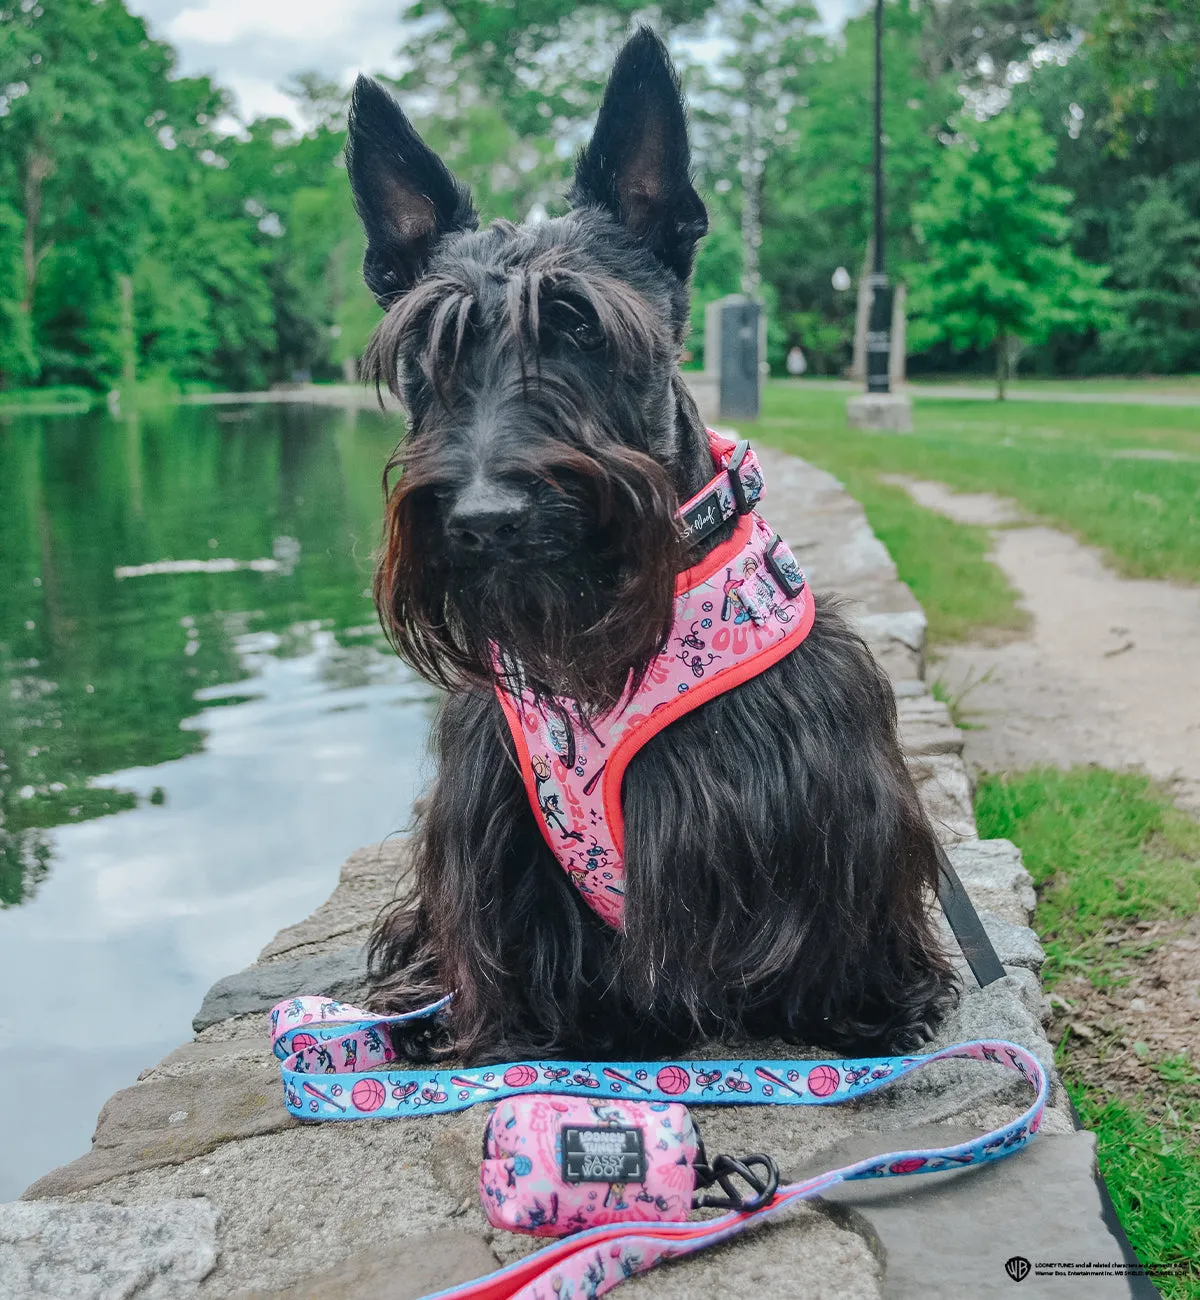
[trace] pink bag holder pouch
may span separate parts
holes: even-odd
[[[772,1200],[780,1176],[773,1160],[759,1154],[741,1161],[719,1156],[710,1165],[688,1108],[678,1103],[605,1100],[532,1093],[505,1100],[492,1111],[486,1124],[479,1193],[486,1217],[494,1227],[537,1236],[560,1236],[600,1225],[627,1222],[684,1222],[694,1207],[712,1206],[750,1211]],[[697,1196],[714,1183],[719,1183],[726,1195]],[[734,1183],[735,1177],[751,1189],[748,1195]]]

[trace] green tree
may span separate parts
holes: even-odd
[[[1139,136],[1128,119],[1152,112],[1156,97],[1172,87],[1190,90],[1194,99],[1200,87],[1200,9],[1194,0],[1072,0],[1050,0],[1048,11],[1052,17],[1065,10],[1084,32],[1092,63],[1109,100],[1105,123],[1114,149],[1123,154],[1136,147]]]
[[[23,4],[8,12],[0,26],[0,86],[4,86],[5,110],[0,120],[0,176],[22,224],[21,249],[22,291],[17,307],[33,339],[46,327],[55,334],[61,309],[71,312],[67,303],[44,301],[39,293],[45,277],[53,278],[55,258],[68,263],[85,293],[117,297],[117,275],[131,271],[150,218],[164,201],[155,154],[163,152],[158,111],[166,109],[164,87],[174,57],[168,47],[149,40],[144,23],[128,13],[118,0],[61,0],[53,5]]]
[[[1114,149],[1109,83],[1096,69],[1093,51],[1086,45],[1064,66],[1047,68],[1020,90],[1017,102],[1035,107],[1057,146],[1052,179],[1072,190],[1072,246],[1084,260],[1112,266],[1110,286],[1116,295],[1121,314],[1101,333],[1094,347],[1083,347],[1079,338],[1054,338],[1035,360],[1045,370],[1137,373],[1200,370],[1200,256],[1195,233],[1200,221],[1200,135],[1192,128],[1200,107],[1200,89],[1164,79],[1148,103],[1128,109],[1121,120],[1130,142],[1128,149]]]
[[[1101,286],[1109,271],[1080,261],[1067,242],[1071,224],[1066,212],[1072,196],[1068,190],[1039,181],[1053,166],[1054,144],[1030,110],[1005,112],[984,123],[962,124],[960,139],[945,150],[935,173],[928,201],[914,209],[918,235],[927,258],[911,268],[914,350],[942,339],[958,349],[993,347],[996,355],[997,397],[1004,398],[1014,343],[1043,343],[1055,330],[1082,332],[1102,326],[1108,318],[1109,296]]]
[[[714,9],[706,33],[725,51],[712,61],[694,61],[689,70],[688,87],[692,108],[694,144],[699,170],[717,192],[735,192],[740,200],[742,291],[757,297],[761,286],[762,205],[767,160],[796,132],[796,122],[791,116],[802,68],[813,63],[815,51],[822,43],[816,34],[819,18],[813,6],[780,0],[726,0]]]
[[[866,258],[872,211],[872,164],[874,27],[870,15],[849,21],[840,37],[823,40],[806,50],[786,88],[792,95],[787,136],[767,161],[764,178],[762,272],[765,281],[776,289],[788,344],[802,345],[816,370],[836,371],[849,361],[853,321],[853,295],[834,290],[831,276],[839,266],[857,271]],[[916,252],[911,213],[913,205],[928,194],[932,174],[942,154],[950,116],[962,105],[954,75],[930,76],[923,49],[927,15],[899,2],[886,8],[884,51],[886,66],[884,116],[887,191],[886,234],[890,266],[909,260]]]

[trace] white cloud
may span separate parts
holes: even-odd
[[[355,31],[364,17],[372,17],[371,10],[378,8],[371,0],[343,0],[335,5],[325,0],[256,0],[255,4],[241,0],[203,0],[181,11],[167,23],[166,34],[169,39],[180,42],[192,41],[207,45],[230,45],[244,40],[271,37],[288,44],[325,44]]]
[[[313,69],[348,86],[359,71],[398,73],[401,63],[396,52],[404,41],[404,29],[399,19],[401,0],[198,0],[127,0],[129,7],[147,20],[153,37],[169,41],[179,54],[179,71],[184,75],[206,75],[235,94],[240,115],[247,120],[260,116],[281,116],[301,124],[295,105],[280,89],[298,72]]]

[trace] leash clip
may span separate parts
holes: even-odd
[[[773,1201],[779,1184],[780,1174],[777,1162],[771,1157],[758,1152],[739,1159],[722,1155],[715,1157],[710,1164],[699,1162],[694,1164],[697,1191],[701,1191],[717,1183],[726,1195],[696,1195],[693,1199],[693,1208],[721,1208],[747,1213],[761,1209]],[[748,1195],[733,1183],[734,1176],[740,1179],[753,1191]],[[763,1174],[761,1178],[752,1171],[754,1167],[762,1168]]]

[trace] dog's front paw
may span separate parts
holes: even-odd
[[[446,1024],[441,1017],[414,1020],[389,1026],[390,1039],[398,1060],[418,1064],[432,1063],[446,1057],[452,1044],[451,1036]]]

